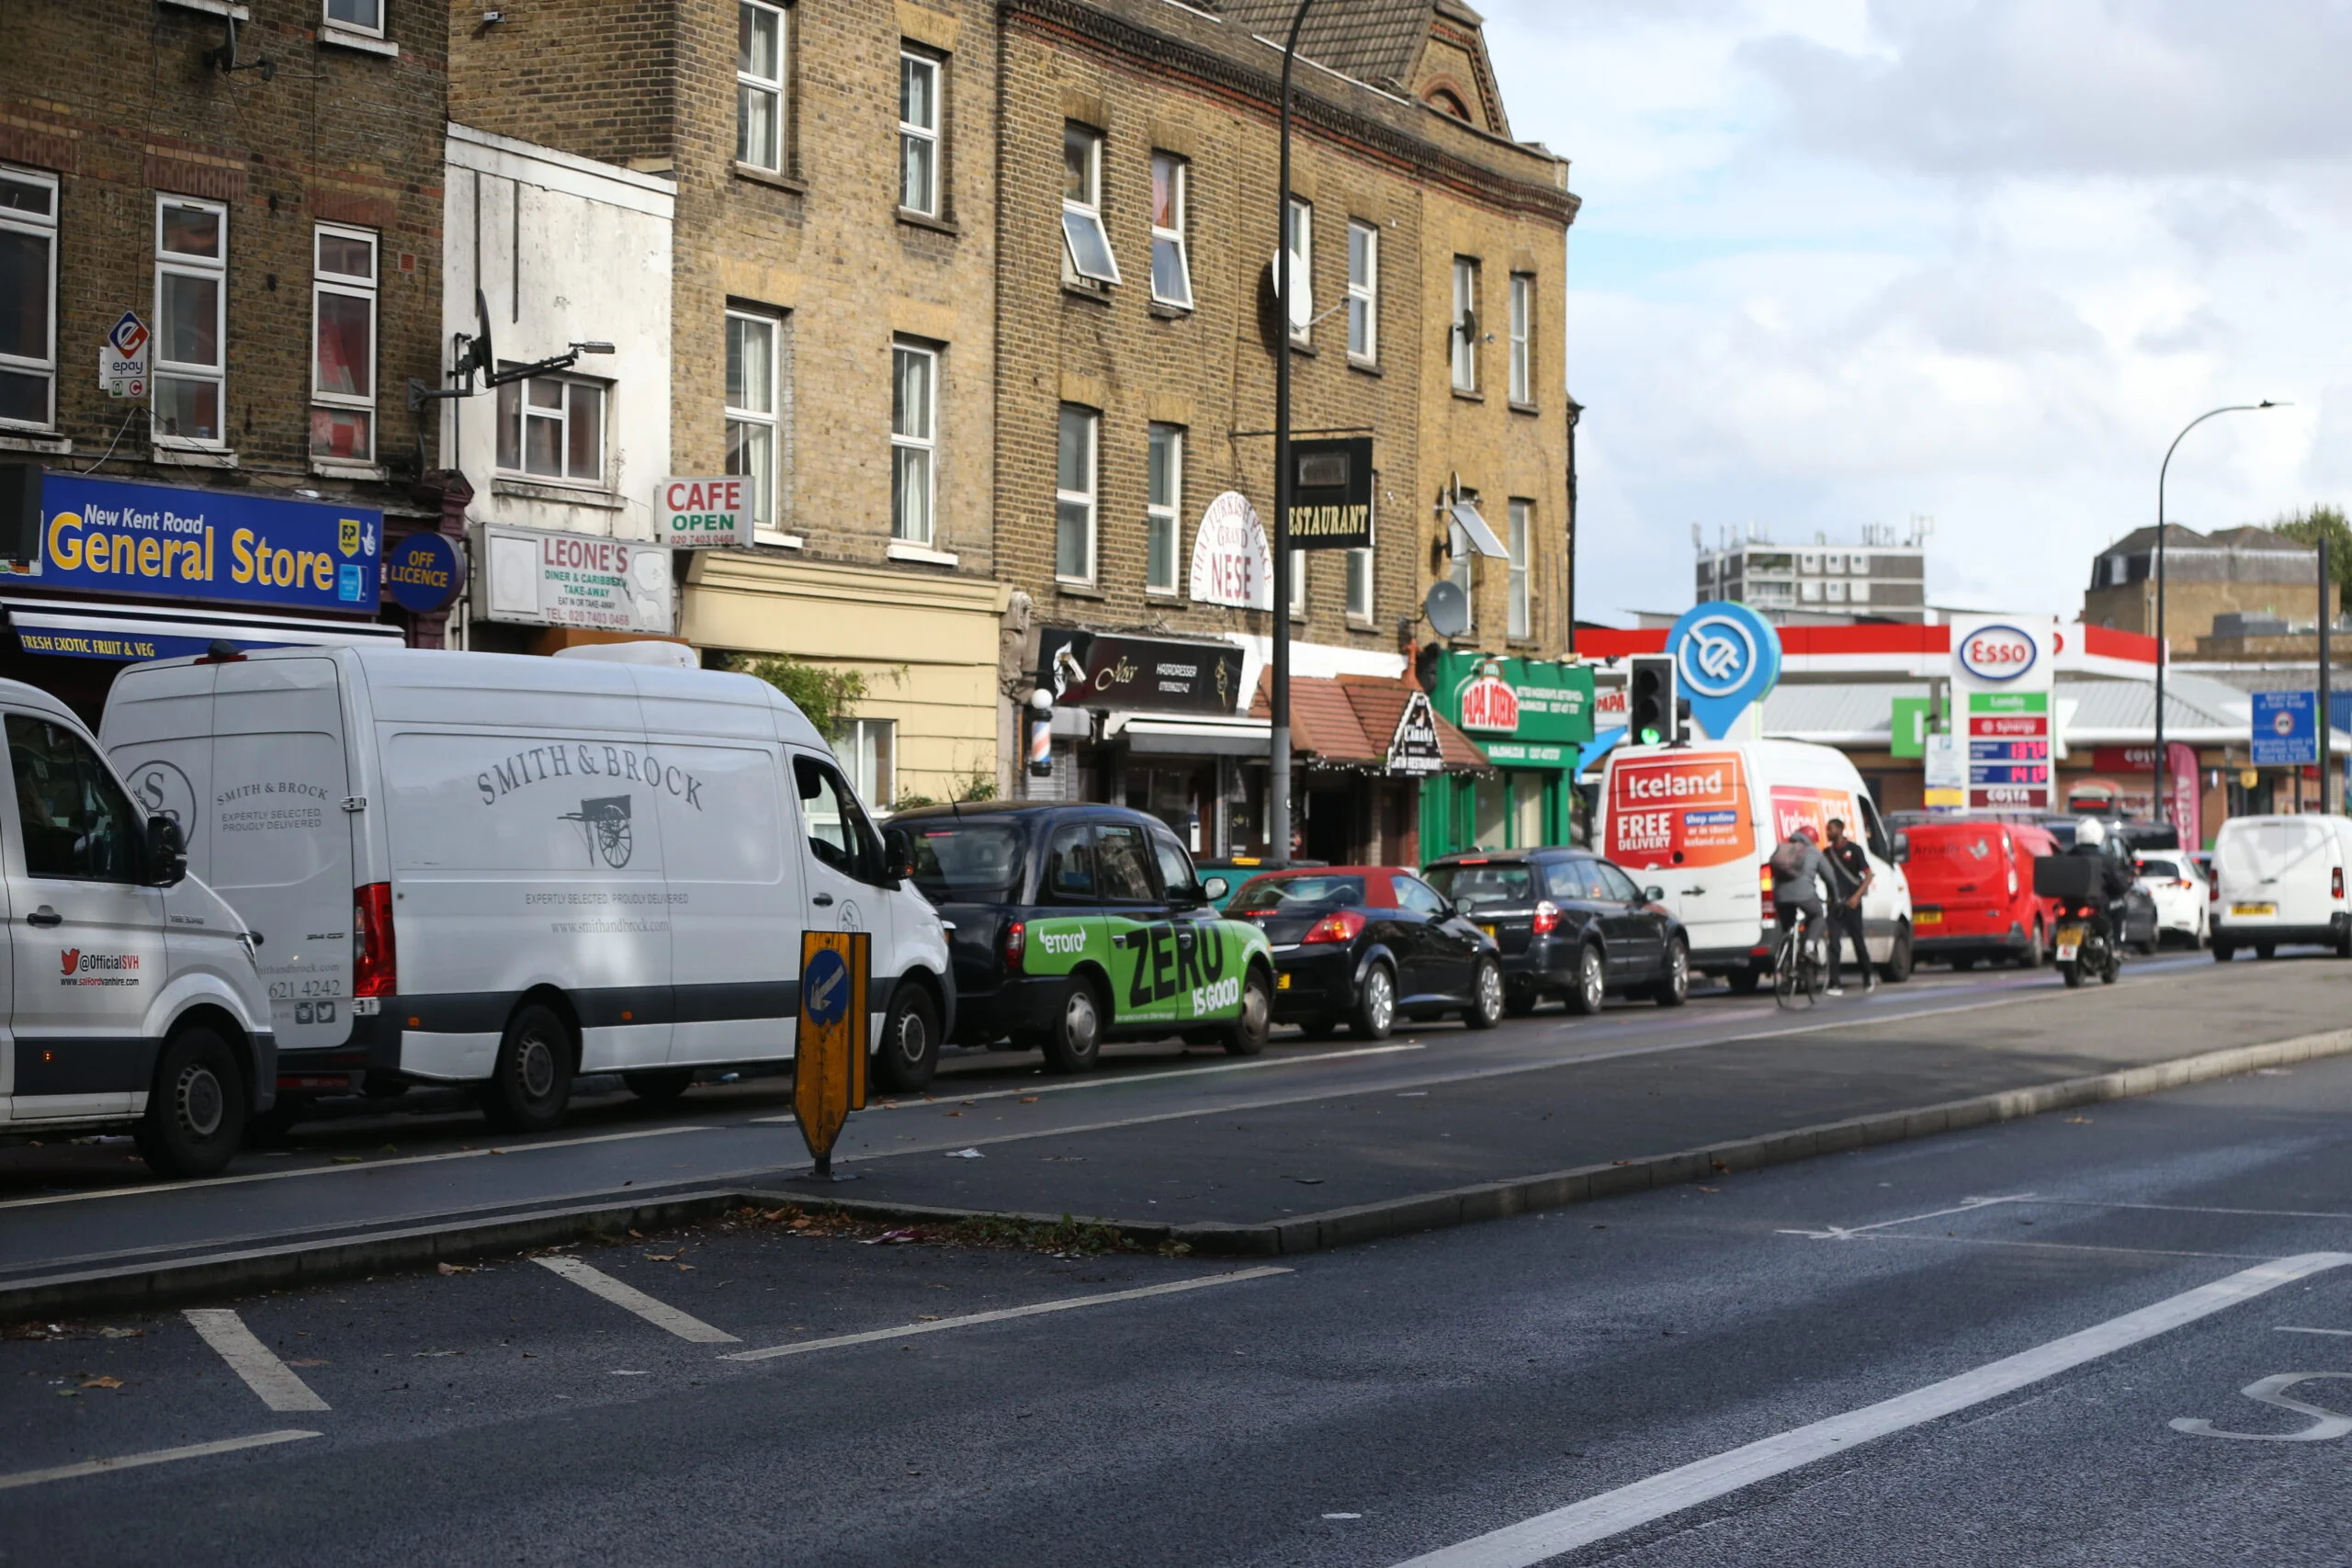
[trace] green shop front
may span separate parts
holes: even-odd
[[[1437,711],[1476,742],[1493,765],[1491,773],[1436,775],[1424,782],[1420,805],[1421,859],[1464,851],[1571,843],[1573,840],[1574,780],[1582,749],[1594,736],[1595,682],[1589,665],[1448,650],[1439,656],[1431,701]]]

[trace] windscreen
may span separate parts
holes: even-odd
[[[1022,864],[1022,833],[1016,825],[1001,821],[959,821],[953,819],[910,826],[913,829],[913,883],[930,902],[1001,903],[1015,899]]]
[[[1530,906],[1537,899],[1532,871],[1526,863],[1507,864],[1458,864],[1431,866],[1425,874],[1425,879],[1464,909]]]
[[[1261,914],[1302,910],[1313,907],[1330,908],[1363,904],[1365,897],[1365,882],[1361,876],[1326,875],[1318,876],[1260,877],[1252,880],[1229,905],[1227,913]]]
[[[2278,876],[2305,863],[2324,849],[2328,830],[2316,822],[2290,819],[2233,821],[2225,825],[2215,849],[2215,863],[2222,874],[2233,880],[2256,881]]]
[[[2141,875],[2157,879],[2179,879],[2182,874],[2177,862],[2164,859],[2144,859],[2140,863]]]

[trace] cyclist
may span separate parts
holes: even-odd
[[[1865,992],[1875,989],[1877,981],[1865,946],[1862,899],[1874,879],[1874,871],[1862,846],[1846,835],[1844,820],[1833,818],[1826,824],[1827,842],[1822,852],[1827,879],[1833,894],[1826,933],[1829,955],[1827,997],[1842,997],[1841,961],[1846,942],[1849,940],[1857,966],[1863,976]]]
[[[1817,944],[1826,919],[1820,888],[1827,867],[1809,825],[1798,825],[1774,851],[1770,861],[1778,928],[1784,932],[1792,927],[1800,909],[1806,916],[1809,942]]]

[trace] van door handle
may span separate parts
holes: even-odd
[[[830,893],[820,892],[813,896],[811,900],[812,904],[821,907],[830,907],[835,901]]]
[[[62,924],[62,918],[49,906],[43,905],[27,916],[28,924],[38,927],[54,927]]]

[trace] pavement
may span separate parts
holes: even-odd
[[[1090,1258],[813,1237],[785,1224],[712,1224],[481,1265],[20,1330],[0,1347],[0,1563],[698,1562],[1040,1568],[1105,1563],[1374,1568],[1627,1564],[2340,1562],[2352,1355],[2352,1059],[2335,1058],[2138,1099],[1260,1266],[1128,1254]]]

